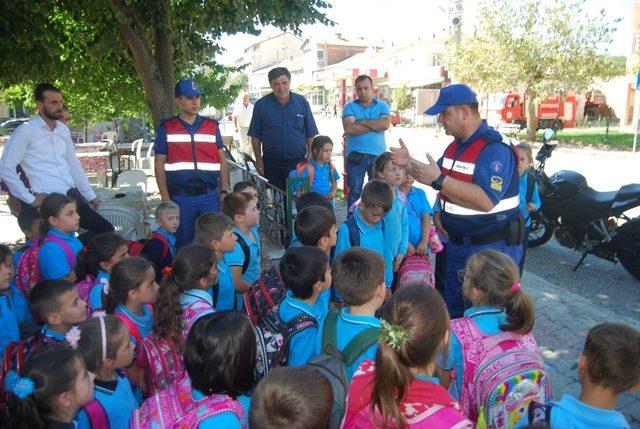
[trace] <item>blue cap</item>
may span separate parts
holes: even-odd
[[[453,84],[445,87],[441,89],[437,102],[423,113],[430,115],[437,115],[444,111],[448,107],[452,105],[460,105],[476,103],[478,102],[475,94],[468,85],[460,84]]]
[[[194,80],[188,79],[181,79],[175,86],[175,97],[183,96],[188,97],[194,97],[202,94],[198,85]]]

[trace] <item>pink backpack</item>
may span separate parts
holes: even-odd
[[[422,256],[417,254],[405,258],[398,272],[398,279],[396,288],[399,289],[410,283],[417,282],[433,288],[435,288],[434,275],[430,260],[428,256]]]
[[[91,276],[92,275],[88,275],[82,280],[81,280],[75,284],[77,290],[80,298],[87,303],[86,309],[87,317],[91,317],[92,310],[90,306],[89,299],[89,295],[93,286],[95,283],[95,277]]]
[[[130,429],[149,429],[153,428],[178,429],[197,428],[199,423],[208,418],[222,413],[229,412],[233,413],[241,423],[241,428],[248,428],[247,416],[240,402],[226,395],[212,395],[198,401],[193,399],[189,376],[185,376],[182,381],[162,391],[155,394],[144,402],[138,410],[134,410],[130,425]]]
[[[145,384],[145,396],[149,397],[162,390],[167,388],[183,378],[185,374],[183,358],[181,351],[172,341],[158,336],[153,332],[140,341],[136,350],[136,363],[143,372]]]
[[[443,387],[437,384],[416,379],[412,382],[400,407],[409,428],[416,429],[438,428],[445,429],[471,429],[474,424],[463,415],[458,404]],[[346,429],[352,428],[365,429],[381,429],[382,415],[376,411],[372,420],[371,416],[370,399],[373,390],[375,367],[372,361],[366,359],[356,372],[349,388],[346,413],[341,428]],[[386,427],[396,427],[392,423]]]
[[[65,240],[59,237],[52,235],[48,235],[41,243],[34,241],[33,246],[27,249],[21,257],[16,270],[16,287],[23,292],[24,296],[28,298],[30,291],[42,278],[39,266],[38,257],[40,246],[48,241],[58,244],[64,252],[69,266],[74,270],[76,263],[76,258],[74,252]]]
[[[207,302],[202,299],[198,299],[183,309],[181,325],[182,323],[182,330],[180,334],[180,340],[183,345],[186,344],[187,337],[190,330],[193,325],[198,318],[204,315],[215,311],[215,309]]]
[[[510,428],[527,415],[530,402],[545,405],[551,401],[551,388],[549,375],[532,334],[523,335],[511,332],[503,332],[492,335],[483,334],[471,318],[459,318],[451,321],[451,328],[461,343],[463,358],[462,391],[458,392],[460,404],[467,415],[477,423],[477,428]],[[452,375],[455,380],[457,375],[454,370]]]

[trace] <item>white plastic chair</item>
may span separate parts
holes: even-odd
[[[145,194],[147,190],[147,176],[145,172],[141,170],[127,170],[119,173],[116,183],[116,187],[141,186]]]
[[[110,203],[103,203],[98,206],[97,212],[114,226],[115,232],[119,235],[128,240],[137,240],[145,237],[144,214],[128,206]]]
[[[153,169],[153,165],[151,155],[154,146],[154,142],[151,142],[148,147],[145,156],[143,157],[140,156],[141,148],[142,145],[140,145],[137,154],[136,153],[138,163],[137,168],[141,170],[147,170],[151,171]]]

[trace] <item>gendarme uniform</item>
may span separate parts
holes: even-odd
[[[503,141],[501,135],[490,127],[484,121],[470,138],[463,142],[458,139],[451,142],[438,162],[444,176],[449,176],[463,182],[475,184],[483,190],[495,206],[491,211],[485,212],[462,206],[449,201],[441,192],[438,196],[442,208],[441,221],[451,240],[447,244],[445,284],[445,300],[452,318],[461,317],[470,304],[464,300],[458,272],[463,269],[468,258],[473,254],[485,248],[491,248],[509,254],[518,265],[522,254],[521,242],[524,236],[524,223],[519,211],[519,177],[517,167],[518,161],[517,148]],[[477,103],[476,97],[470,88],[464,85],[452,85],[442,89],[436,104],[424,113],[435,115],[444,111],[448,106]]]
[[[167,185],[171,200],[180,207],[180,225],[176,233],[176,248],[189,243],[193,240],[195,220],[202,214],[208,212],[220,212],[218,186],[220,175],[222,157],[219,150],[223,148],[222,138],[218,122],[198,115],[192,125],[177,116],[165,120],[159,125],[155,143],[155,154],[166,155],[165,169]],[[176,86],[176,96],[194,97],[200,95],[200,91],[196,83],[190,80],[181,80]]]

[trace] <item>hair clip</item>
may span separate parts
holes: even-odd
[[[106,317],[107,314],[106,311],[102,310],[95,310],[91,315],[92,318],[102,318]]]
[[[510,287],[509,292],[511,293],[515,293],[515,292],[520,290],[521,288],[521,287],[520,283],[516,283]]]
[[[383,343],[389,346],[394,350],[398,351],[408,340],[408,335],[405,329],[401,326],[393,325],[386,321],[387,320],[381,319],[381,327],[379,332],[378,341]]]
[[[102,282],[103,286],[102,290],[105,295],[108,295],[110,291],[110,288],[109,279],[104,278],[102,279],[101,280],[101,284]]]
[[[20,377],[16,372],[12,370],[7,373],[5,380],[5,389],[11,392],[16,396],[21,399],[23,399],[30,395],[34,391],[35,385],[32,379],[24,377]]]
[[[73,350],[77,350],[78,343],[81,337],[81,331],[79,327],[78,326],[74,326],[66,333],[65,338],[66,341]]]
[[[171,266],[167,266],[162,269],[162,275],[165,276],[166,276],[172,273],[172,268]]]

